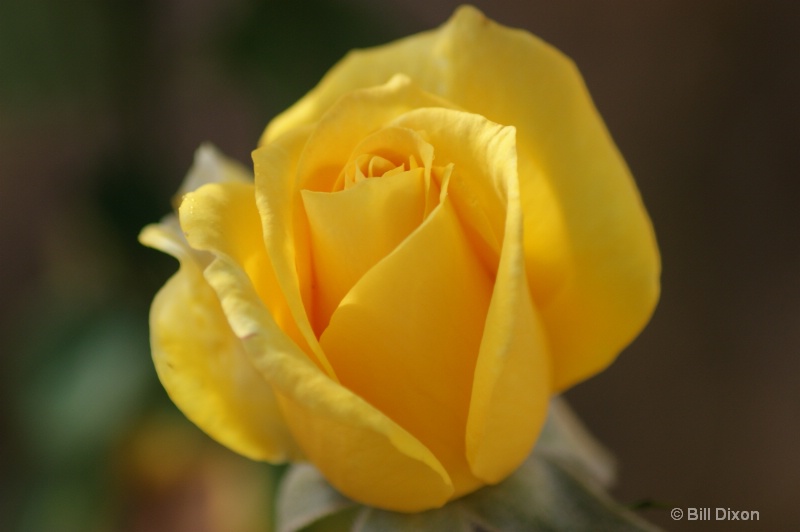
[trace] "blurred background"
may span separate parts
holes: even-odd
[[[177,268],[175,260],[137,244],[138,230],[165,214],[200,142],[210,141],[244,164],[267,120],[301,96],[350,48],[375,45],[443,23],[458,2],[427,0],[381,3],[364,0],[158,0],[5,0],[0,3],[0,529],[26,531],[255,531],[266,522],[276,469],[239,458],[206,438],[177,412],[158,383],[149,355],[146,311],[155,292]],[[788,530],[800,528],[796,497],[800,490],[800,227],[796,214],[800,203],[800,4],[788,1],[687,0],[475,1],[490,18],[534,32],[575,59],[610,130],[633,171],[654,223],[663,256],[663,297],[651,324],[609,370],[566,395],[591,430],[617,455],[621,466],[614,496],[625,504],[651,500],[669,507],[719,507],[760,511],[760,523],[672,522],[664,508],[643,509],[643,516],[671,530]]]

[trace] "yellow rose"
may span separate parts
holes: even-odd
[[[343,494],[368,505],[406,512],[432,508],[510,475],[532,450],[553,395],[605,368],[647,322],[658,296],[659,259],[651,225],[632,180],[571,61],[526,32],[498,26],[472,7],[463,7],[443,27],[374,49],[352,52],[327,74],[318,86],[269,125],[254,156],[255,179],[208,148],[201,149],[185,188],[178,218],[144,229],[141,241],[177,256],[182,266],[155,298],[151,312],[152,350],[159,376],[175,403],[208,434],[242,455],[272,461],[310,459]]]

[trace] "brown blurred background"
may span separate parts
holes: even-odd
[[[176,267],[173,260],[136,244],[138,229],[163,215],[200,142],[210,141],[244,163],[266,121],[306,92],[347,49],[377,44],[443,23],[458,2],[417,0],[389,4],[364,0],[106,1],[8,0],[0,3],[0,476],[0,528],[15,530],[253,530],[264,518],[273,469],[250,464],[208,441],[172,408],[152,371],[147,344],[146,313],[153,294]],[[759,510],[761,522],[672,522],[664,508],[643,510],[645,517],[671,530],[800,530],[800,385],[800,224],[795,213],[800,205],[800,4],[789,0],[511,1],[475,2],[492,19],[532,31],[570,55],[582,71],[596,103],[634,173],[654,223],[663,256],[663,298],[649,327],[607,372],[569,392],[567,397],[595,434],[619,457],[620,473],[614,496],[627,504],[649,499],[670,506]]]

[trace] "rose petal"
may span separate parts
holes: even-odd
[[[352,52],[325,76],[315,89],[268,125],[261,142],[268,142],[288,130],[317,120],[343,95],[360,88],[381,84],[398,71],[408,76],[423,89],[439,95],[468,111],[480,113],[494,122],[516,126],[522,206],[525,214],[526,265],[532,294],[543,320],[553,354],[555,383],[559,390],[604,368],[640,330],[651,315],[659,294],[660,262],[652,228],[628,170],[593,105],[581,77],[569,59],[527,32],[505,28],[485,18],[477,9],[467,6],[459,8],[451,20],[438,30],[423,33],[381,47]]]
[[[430,451],[409,433],[347,389],[330,379],[281,331],[257,296],[242,270],[223,258],[215,260],[209,267],[207,277],[217,292],[232,328],[245,344],[254,364],[275,389],[293,434],[309,458],[341,492],[364,503],[401,511],[416,511],[442,505],[452,493],[452,485],[444,469]]]
[[[250,249],[263,249],[258,216],[248,191],[235,184],[205,186],[186,197],[180,211],[181,221],[190,243],[197,248],[212,252],[217,258],[206,268],[205,277],[216,292],[232,329],[245,346],[251,362],[275,391],[292,433],[305,453],[342,492],[366,503],[399,510],[412,511],[442,505],[452,493],[452,485],[445,470],[427,448],[392,421],[330,378],[277,322],[262,289],[254,282],[247,255]],[[270,295],[281,294],[277,280]]]
[[[394,118],[408,111],[422,107],[438,107],[453,108],[452,104],[422,90],[402,74],[382,80],[380,85],[351,92],[342,97],[321,118],[308,141],[308,145],[316,148],[304,151],[298,164],[296,188],[330,192],[344,164],[359,144]]]
[[[456,497],[482,484],[473,477],[466,462],[464,436],[474,369],[492,289],[492,279],[482,266],[464,235],[451,204],[446,198],[419,228],[395,250],[366,273],[346,296],[332,316],[329,325],[319,340],[343,384],[406,429],[430,449],[448,472],[453,481]]]
[[[505,29],[471,9],[461,9],[443,33],[439,49],[447,61],[452,82],[442,95],[466,108],[497,122],[516,126],[522,208],[525,215],[524,233],[526,264],[531,291],[543,322],[553,354],[555,386],[558,391],[605,368],[646,324],[658,298],[659,259],[651,224],[628,170],[591,101],[583,81],[573,63],[557,51],[525,32]],[[498,86],[487,86],[486,79],[495,81]]]
[[[287,110],[275,117],[268,125],[259,142],[259,147],[271,142],[282,135],[299,127],[318,122],[324,116],[336,120],[343,116],[359,118],[367,125],[366,132],[361,120],[353,120],[358,131],[350,133],[346,128],[338,132],[344,135],[342,145],[352,145],[369,132],[401,113],[417,107],[444,106],[453,107],[444,100],[418,90],[417,80],[433,77],[440,69],[432,67],[428,58],[421,55],[429,53],[437,37],[435,32],[424,32],[391,44],[372,49],[352,51],[328,72],[314,89]],[[412,100],[400,107],[371,104],[372,95],[380,97],[387,92],[401,92],[406,86],[425,99],[416,103]],[[397,61],[396,65],[383,63],[384,60]],[[325,140],[335,142],[338,138],[331,136]],[[333,111],[335,103],[341,111]],[[329,153],[338,153],[332,148]],[[349,100],[349,104],[344,102],[345,98]]]
[[[225,318],[216,295],[202,275],[202,265],[196,260],[198,252],[190,249],[180,234],[176,234],[167,227],[153,225],[144,229],[140,237],[143,243],[176,256],[181,262],[181,268],[158,293],[151,307],[150,318],[152,356],[161,382],[171,398],[190,420],[216,440],[237,452],[251,458],[278,462],[299,459],[302,455],[288,430],[271,388],[253,367]]]
[[[508,171],[506,175],[506,230],[479,356],[476,366],[467,430],[466,445],[468,459],[474,474],[488,483],[499,482],[514,471],[527,457],[539,434],[546,417],[550,396],[553,392],[553,380],[549,350],[541,322],[529,295],[526,273],[522,234],[522,216],[515,173]]]
[[[311,269],[311,237],[300,191],[307,190],[329,192],[340,184],[340,177],[350,157],[362,142],[370,143],[370,136],[399,114],[422,105],[444,106],[449,104],[419,89],[403,76],[396,76],[382,86],[356,91],[340,99],[318,124],[293,130],[253,152],[257,189],[257,202],[262,216],[266,248],[293,315],[316,357],[331,376],[336,379],[334,370],[323,363],[325,357],[315,342],[314,329],[309,318],[316,315],[313,277]],[[431,157],[430,149],[413,140],[410,145],[420,157],[418,163],[427,168]],[[430,178],[426,168],[426,185]],[[425,207],[428,213],[433,202]],[[436,188],[430,185],[429,193]]]
[[[229,257],[245,271],[261,299],[267,306],[279,325],[299,345],[305,349],[309,349],[293,318],[279,285],[263,244],[260,216],[255,205],[255,188],[252,183],[231,182],[209,184],[185,196],[180,208],[180,223],[186,237],[194,249],[208,251],[217,256],[223,254]]]
[[[184,181],[181,185],[176,196],[179,204],[184,195],[197,189],[206,184],[232,181],[247,182],[252,182],[252,173],[238,162],[223,155],[216,147],[209,143],[203,143],[195,152],[193,164]]]
[[[516,188],[516,153],[514,128],[492,123],[479,115],[442,108],[425,108],[411,111],[396,118],[391,124],[419,131],[435,149],[435,158],[437,165],[452,165],[458,178],[449,180],[447,191],[471,242],[488,270],[494,273],[499,259],[501,243],[504,239],[508,182],[509,176],[513,177]]]
[[[309,135],[309,128],[302,128],[289,134],[267,147],[256,150],[252,153],[256,176],[256,203],[260,216],[260,226],[263,231],[263,242],[279,288],[287,304],[293,323],[297,328],[315,363],[332,379],[337,379],[334,371],[318,343],[317,337],[312,327],[308,310],[313,306],[313,285],[311,281],[310,238],[308,223],[303,208],[301,194],[295,187],[297,161]]]
[[[303,191],[303,198],[310,225],[316,299],[313,307],[315,329],[319,335],[327,325],[330,317],[344,296],[369,269],[390,252],[422,222],[425,208],[425,188],[422,168],[389,177],[367,179],[357,186],[335,193]]]
[[[433,148],[414,132],[408,129],[395,127],[380,130],[363,141],[354,151],[350,162],[345,164],[347,170],[363,154],[378,154],[408,168],[409,158],[423,162],[424,167],[379,178],[364,179],[356,185],[334,193],[302,190],[303,203],[309,222],[315,298],[312,308],[314,328],[319,335],[327,325],[330,317],[343,297],[365,272],[390,252],[423,221],[429,199],[425,189],[435,190],[438,203],[438,186],[431,187],[431,165],[433,158]]]
[[[466,434],[466,452],[473,473],[486,482],[496,483],[512,472],[529,454],[545,418],[552,389],[552,377],[545,337],[530,298],[526,279],[522,235],[522,213],[520,208],[515,135],[515,129],[494,124],[478,115],[444,109],[419,109],[398,117],[396,124],[424,131],[426,139],[436,148],[436,162],[454,163],[454,171],[448,186],[448,194],[471,241],[494,276],[494,287],[475,370]]]

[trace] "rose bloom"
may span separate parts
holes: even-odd
[[[407,512],[429,509],[509,476],[531,452],[547,413],[549,398],[606,367],[647,323],[658,297],[659,258],[651,224],[629,173],[570,59],[528,33],[499,26],[471,7],[461,7],[443,27],[376,48],[351,52],[305,97],[270,123],[253,155],[255,176],[208,148],[202,148],[183,188],[178,216],[144,229],[141,241],[178,257],[181,267],[157,295],[151,309],[151,344],[158,375],[173,400],[192,421],[221,443],[248,457],[274,462],[310,460],[340,492],[367,505]]]

